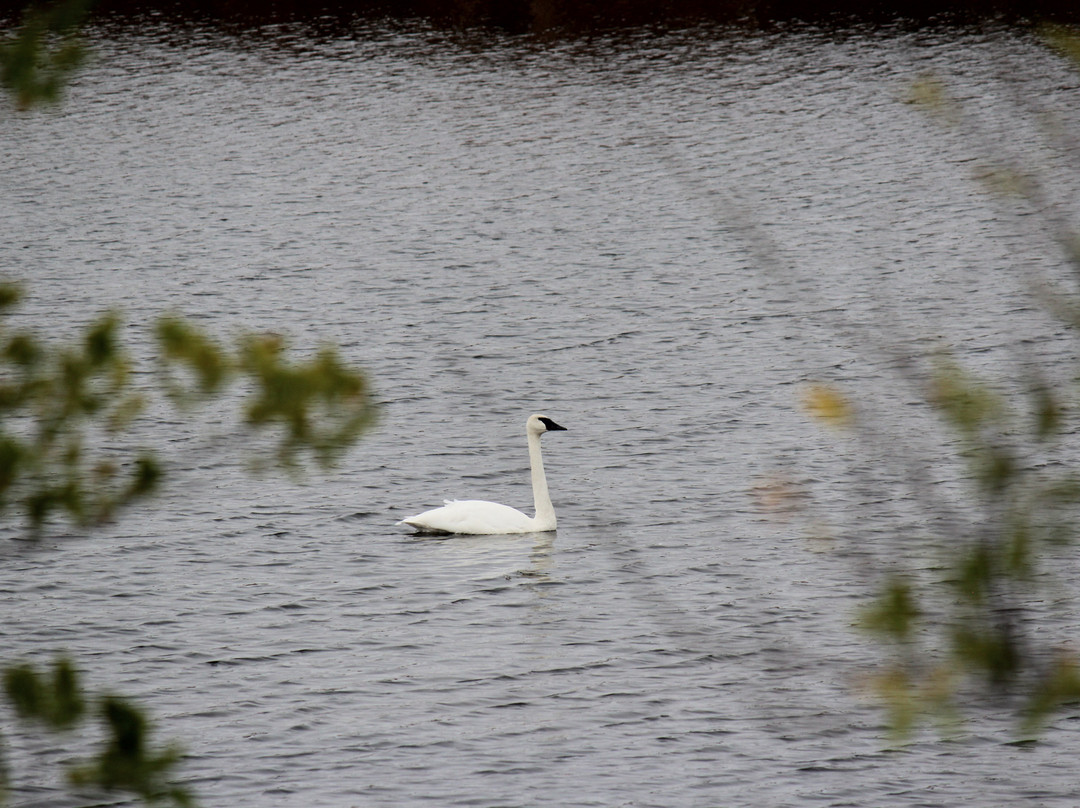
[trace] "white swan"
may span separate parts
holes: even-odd
[[[526,426],[535,510],[535,517],[530,517],[518,510],[498,503],[476,500],[447,500],[445,505],[405,519],[397,524],[410,526],[423,533],[487,535],[555,531],[556,517],[549,494],[541,455],[540,436],[546,431],[565,431],[565,427],[560,426],[544,415],[534,414],[528,418]]]

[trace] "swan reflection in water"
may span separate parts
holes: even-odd
[[[421,533],[486,535],[514,534],[556,531],[556,516],[549,494],[541,455],[540,436],[547,431],[567,431],[546,416],[534,414],[527,419],[526,428],[535,511],[535,517],[530,517],[517,509],[497,503],[479,500],[447,500],[445,505],[402,520],[398,524],[411,526]]]

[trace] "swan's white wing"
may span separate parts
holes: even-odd
[[[485,535],[507,534],[532,532],[536,530],[535,521],[523,513],[508,506],[492,502],[473,500],[454,500],[443,506],[406,519],[398,523],[408,525],[422,532]]]

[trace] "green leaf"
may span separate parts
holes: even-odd
[[[61,0],[50,6],[30,6],[24,15],[22,23],[15,36],[0,45],[0,83],[15,99],[20,108],[27,109],[44,102],[56,101],[73,73],[85,60],[86,50],[78,38],[78,31],[90,5],[89,0]]]
[[[114,314],[107,314],[92,325],[84,338],[86,359],[89,367],[96,368],[109,363],[113,360],[117,353],[116,340],[116,332],[119,325],[119,318]]]
[[[280,426],[283,432],[278,449],[278,460],[286,468],[294,466],[298,453],[308,450],[321,467],[329,467],[338,457],[374,419],[375,409],[368,392],[366,381],[360,373],[343,365],[333,349],[324,348],[309,362],[291,363],[284,359],[284,343],[275,335],[248,337],[242,347],[240,369],[256,384],[245,410],[248,423],[257,428]]]
[[[947,358],[939,358],[931,377],[928,400],[947,417],[950,422],[965,434],[970,436],[976,433],[980,427],[998,421],[1005,410],[1001,399]]]
[[[8,309],[16,305],[22,299],[22,289],[19,284],[10,282],[0,282],[0,315]]]
[[[232,363],[225,351],[206,335],[182,319],[168,315],[158,320],[155,333],[161,352],[159,360],[166,377],[166,382],[170,395],[177,404],[188,404],[218,392],[229,379],[232,373]],[[194,377],[195,389],[189,389],[175,378],[173,367],[178,365]]]
[[[31,368],[41,363],[45,354],[35,339],[25,334],[16,334],[9,339],[3,350],[4,358],[23,368]]]
[[[1027,734],[1033,733],[1041,727],[1052,712],[1064,705],[1080,702],[1080,668],[1074,655],[1061,653],[1051,662],[1045,674],[1032,691],[1024,712],[1022,731]]]
[[[920,612],[915,602],[913,589],[910,582],[905,576],[892,575],[885,582],[880,592],[872,604],[861,611],[859,625],[866,630],[897,641],[904,641],[909,639],[920,616]]]
[[[26,664],[11,666],[4,671],[4,686],[5,692],[17,715],[25,720],[38,721],[53,729],[60,730],[69,729],[80,721],[86,709],[75,668],[68,660],[62,658],[53,663],[51,676],[39,673],[33,666]]]
[[[953,651],[957,659],[970,669],[981,674],[991,686],[1001,687],[1014,681],[1023,664],[1023,658],[1010,631],[1006,630],[1001,625],[977,627],[972,625],[959,625],[953,627],[952,634]]]
[[[108,696],[101,701],[100,713],[106,736],[104,747],[96,759],[87,764],[74,767],[69,771],[69,778],[75,786],[96,788],[108,792],[127,792],[138,796],[151,805],[166,801],[180,807],[192,805],[188,791],[170,781],[173,773],[182,758],[180,750],[175,745],[156,751],[150,744],[150,730],[148,720],[141,709],[120,697]]]
[[[1045,440],[1059,433],[1062,427],[1063,415],[1063,408],[1053,390],[1046,384],[1040,381],[1032,390],[1033,405],[1035,424],[1035,437],[1040,440]]]
[[[157,488],[162,476],[162,471],[155,457],[150,454],[144,454],[136,460],[135,467],[131,477],[131,482],[127,494],[129,498],[145,496],[151,493]]]

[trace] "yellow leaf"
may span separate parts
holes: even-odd
[[[847,398],[830,386],[818,383],[807,385],[803,392],[802,401],[804,409],[814,418],[833,428],[842,429],[849,427],[854,419],[853,409]]]

